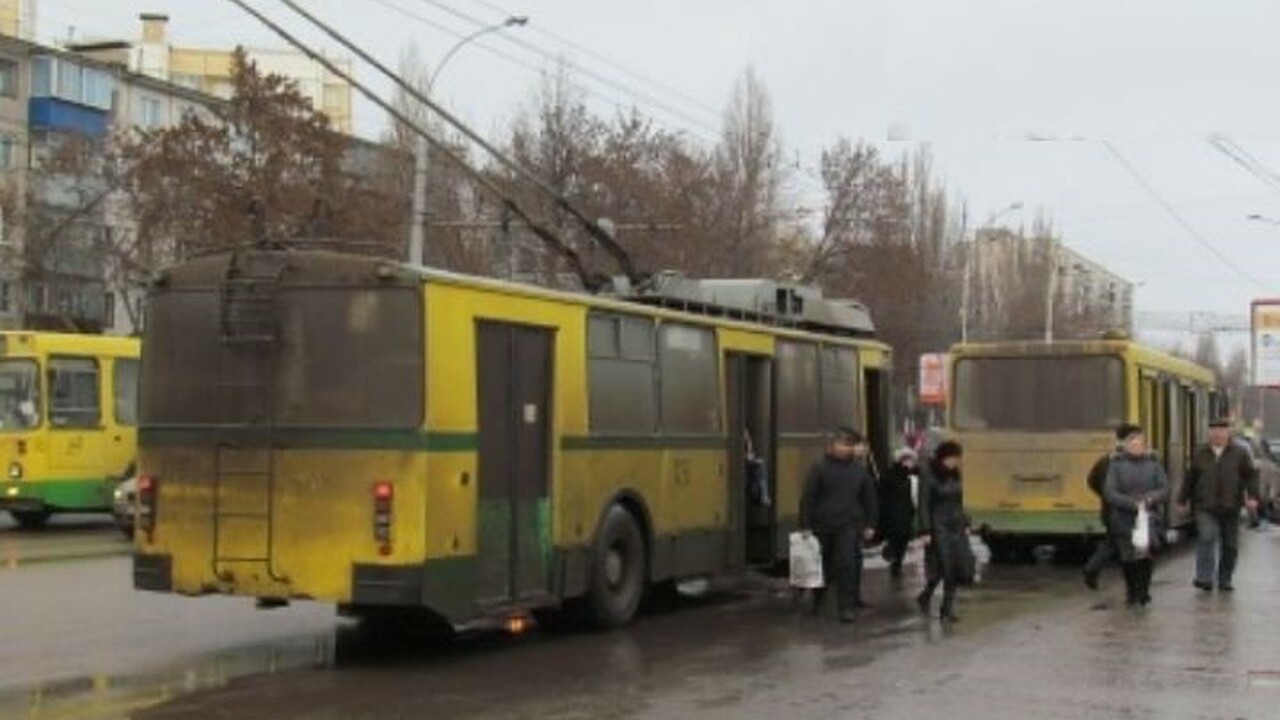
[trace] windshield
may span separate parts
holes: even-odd
[[[959,430],[996,430],[1036,432],[1100,430],[1112,428],[1124,421],[1124,393],[1123,364],[1119,358],[1106,356],[1067,357],[963,358],[956,364],[953,423]]]
[[[33,360],[0,360],[0,431],[28,430],[39,425],[39,390],[37,365]]]

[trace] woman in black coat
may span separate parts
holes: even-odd
[[[881,502],[880,533],[885,542],[883,556],[889,564],[891,577],[897,579],[901,577],[902,565],[909,543],[914,535],[919,491],[919,467],[916,453],[910,449],[904,448],[898,451],[896,461],[886,474],[882,484],[880,496]]]
[[[944,621],[953,622],[959,619],[954,610],[956,589],[969,553],[969,520],[964,511],[964,505],[961,466],[963,451],[958,442],[946,441],[938,446],[932,459],[925,465],[921,480],[920,507],[921,526],[925,543],[927,584],[917,599],[920,609],[927,614],[933,594],[939,584],[943,584],[943,597],[940,616]]]

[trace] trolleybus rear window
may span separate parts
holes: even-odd
[[[963,358],[956,363],[954,423],[958,430],[995,430],[1041,432],[1109,429],[1124,420],[1124,391],[1123,364],[1120,358],[1105,356],[1078,356],[1072,357]]]
[[[269,418],[274,425],[293,427],[410,428],[421,425],[424,405],[424,332],[419,295],[409,288],[282,288],[274,305],[277,337],[270,347],[223,342],[219,295],[212,291],[173,291],[154,295],[148,309],[148,326],[143,353],[142,418],[143,425],[222,424],[257,424]]]

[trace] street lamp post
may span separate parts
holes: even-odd
[[[413,203],[409,245],[409,259],[411,264],[420,266],[424,264],[426,212],[429,162],[429,144],[424,136],[419,135],[416,146]],[[529,20],[527,16],[511,16],[502,22],[482,28],[462,38],[447,51],[427,80],[425,91],[428,96],[432,95],[435,83],[441,72],[452,58],[465,46],[480,37],[512,27],[525,26]]]
[[[967,342],[971,301],[971,292],[974,258],[980,247],[979,238],[979,232],[983,229],[991,227],[1000,217],[1023,208],[1023,202],[1017,201],[998,211],[991,214],[982,226],[975,229],[972,244],[965,256],[965,263],[963,275],[962,294],[960,313],[962,342]]]

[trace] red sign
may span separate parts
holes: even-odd
[[[919,396],[921,404],[929,406],[945,406],[947,402],[947,355],[938,353],[925,354],[920,357]]]

